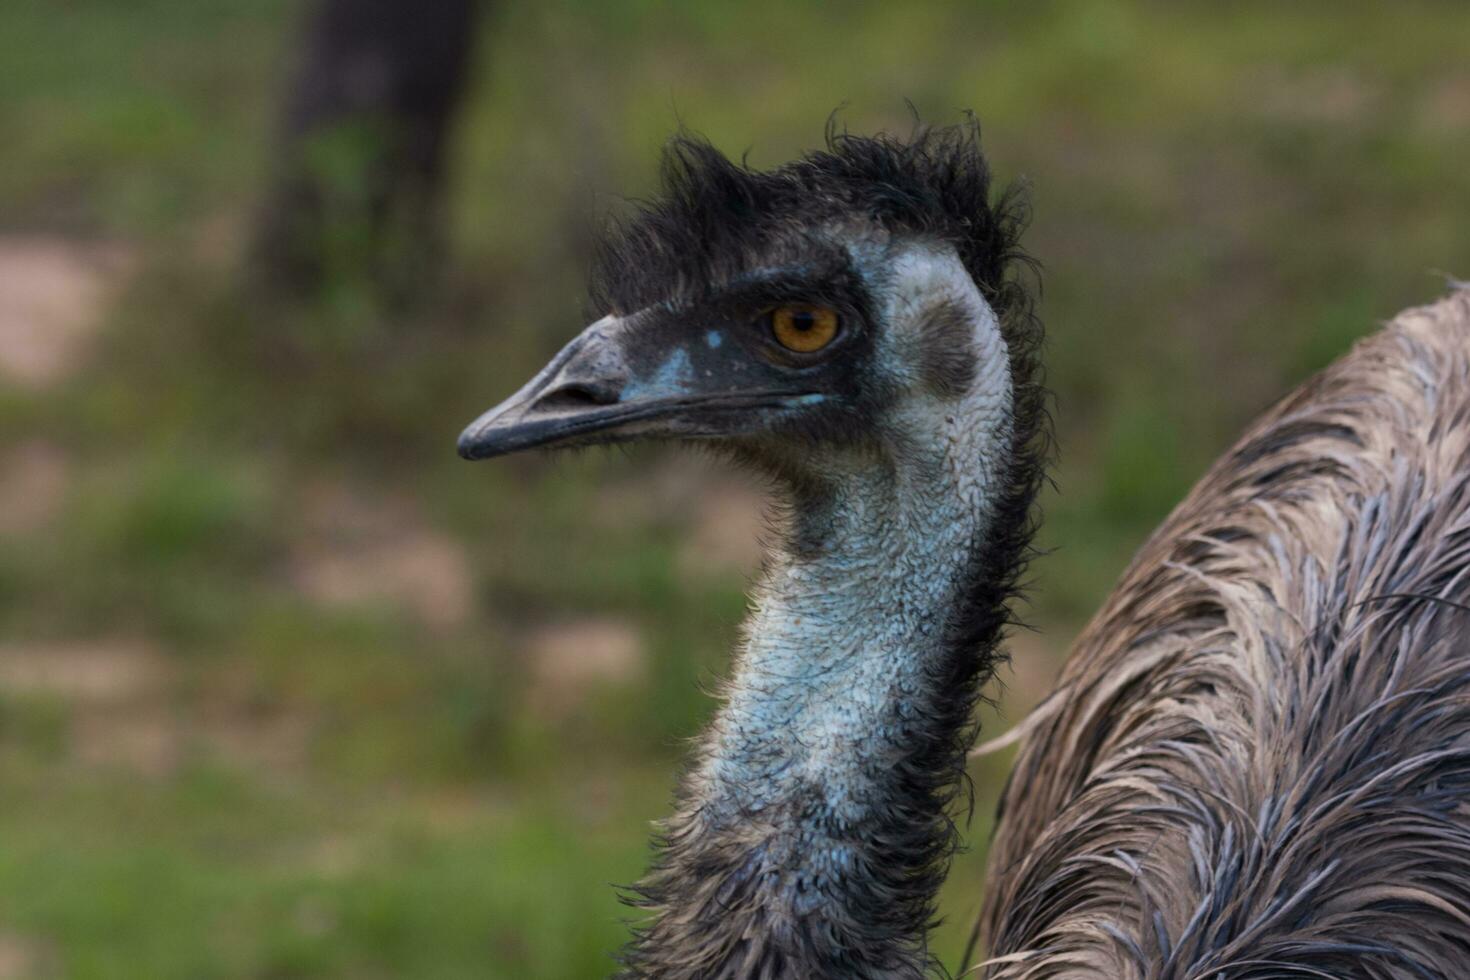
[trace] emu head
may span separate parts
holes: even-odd
[[[706,143],[682,136],[671,143],[663,168],[664,196],[612,231],[600,249],[591,292],[598,318],[517,393],[479,418],[459,438],[460,455],[477,460],[537,446],[556,447],[659,438],[712,441],[794,483],[877,455],[900,453],[915,440],[936,438],[932,422],[979,385],[1011,405],[1011,386],[1029,377],[1035,345],[1023,293],[1005,275],[1023,220],[1013,197],[990,203],[990,176],[973,125],[919,131],[909,140],[828,133],[828,147],[773,171],[758,172],[730,161]]]

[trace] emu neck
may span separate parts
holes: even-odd
[[[703,738],[677,814],[665,824],[660,862],[639,888],[641,904],[655,914],[626,953],[629,975],[668,978],[783,977],[915,978],[932,970],[924,937],[956,838],[948,808],[958,790],[978,687],[993,665],[994,626],[975,632],[972,605],[978,598],[998,608],[1005,586],[987,589],[985,580],[1006,578],[993,544],[992,504],[1012,473],[1010,375],[993,316],[975,295],[972,304],[975,375],[962,395],[917,394],[893,408],[871,447],[824,455],[808,466],[815,486],[792,501],[796,522],[757,589],[725,703]],[[980,648],[960,637],[983,635]]]
[[[808,518],[774,559],[747,625],[747,640],[727,702],[712,731],[712,758],[700,774],[709,780],[703,800],[712,816],[743,820],[753,813],[770,813],[771,828],[802,846],[829,846],[827,877],[840,877],[845,853],[862,844],[861,832],[875,812],[892,803],[892,771],[933,709],[929,701],[944,694],[927,684],[927,672],[947,656],[946,623],[965,588],[972,552],[984,519],[983,500],[962,506],[959,488],[944,465],[932,465],[845,475],[829,485],[826,512]],[[823,840],[824,828],[837,828],[831,840]],[[823,857],[812,853],[818,871]]]

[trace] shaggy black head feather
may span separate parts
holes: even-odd
[[[786,246],[796,258],[811,259],[812,231],[825,226],[870,223],[892,232],[950,242],[984,295],[1001,315],[1030,292],[1014,288],[1015,267],[1031,265],[1018,246],[1028,215],[1023,194],[1012,188],[992,202],[992,175],[980,148],[978,123],[948,127],[918,127],[907,140],[884,134],[868,137],[841,132],[829,121],[825,148],[770,171],[758,171],[731,160],[705,140],[685,133],[669,141],[662,164],[662,197],[642,205],[633,217],[614,222],[599,245],[589,289],[596,314],[625,314],[658,303],[693,302],[748,270],[753,258]]]

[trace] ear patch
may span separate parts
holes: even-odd
[[[959,300],[947,299],[927,310],[919,324],[919,369],[925,385],[937,395],[948,398],[959,397],[968,391],[975,378],[977,370],[973,345],[973,313]]]

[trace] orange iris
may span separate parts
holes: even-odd
[[[776,308],[771,314],[772,331],[776,341],[789,350],[802,353],[811,353],[826,347],[837,335],[839,324],[838,314],[832,309],[818,306],[793,304]]]

